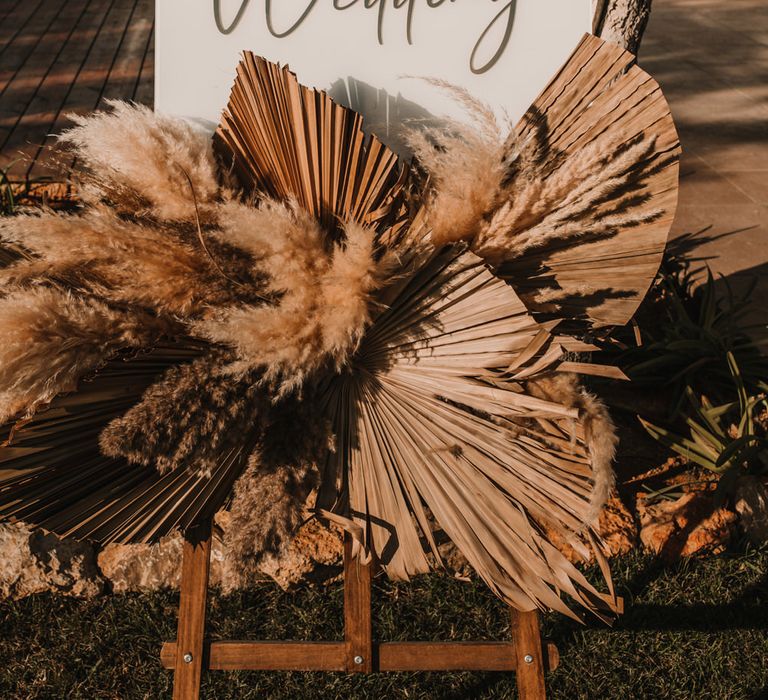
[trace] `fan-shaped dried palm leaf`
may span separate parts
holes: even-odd
[[[570,332],[582,331],[587,327],[626,323],[639,305],[657,270],[676,208],[679,144],[669,109],[657,84],[635,65],[632,55],[593,36],[587,36],[505,141],[492,109],[459,91],[470,121],[414,133],[410,141],[419,160],[432,178],[424,216],[436,244],[465,239],[472,249],[514,285],[524,302],[540,318],[567,319]]]
[[[595,326],[626,324],[635,312],[658,270],[677,204],[680,145],[667,103],[658,84],[634,63],[636,57],[615,45],[587,34],[574,53],[520,121],[510,139],[506,159],[511,162],[510,183],[511,206],[496,212],[490,219],[483,241],[478,242],[478,254],[502,263],[498,274],[511,281],[529,308],[555,318],[585,319]],[[494,246],[493,228],[505,228],[504,219],[513,230],[505,232],[502,245]]]
[[[431,569],[427,551],[440,561],[426,508],[494,591],[519,609],[552,608],[571,614],[557,592],[565,592],[590,609],[606,606],[599,594],[547,540],[542,525],[568,535],[584,530],[589,523],[595,477],[584,441],[557,430],[548,435],[542,425],[567,421],[575,431],[579,411],[528,395],[521,383],[527,368],[538,364],[538,372],[557,369],[560,352],[550,356],[546,349],[555,339],[533,320],[511,288],[493,276],[479,258],[452,246],[422,262],[403,285],[387,310],[374,321],[348,367],[325,386],[325,407],[337,433],[338,450],[329,457],[319,505],[330,510],[339,491],[346,492],[351,516],[365,534],[365,540],[392,578],[403,579]]]
[[[161,474],[154,466],[138,467],[123,459],[104,456],[99,450],[99,434],[110,419],[119,416],[136,403],[145,388],[167,368],[196,357],[201,351],[193,347],[161,347],[150,353],[133,358],[128,362],[118,359],[111,362],[90,381],[83,382],[78,393],[59,397],[48,411],[39,414],[15,430],[12,443],[0,451],[0,470],[5,478],[0,481],[0,517],[23,520],[61,535],[103,542],[153,542],[177,528],[183,529],[213,514],[226,503],[234,482],[244,467],[249,453],[249,446],[242,442],[222,451],[208,476],[189,470],[175,470]],[[7,440],[10,430],[5,430]]]
[[[244,51],[230,99],[217,132],[219,150],[227,163],[232,162],[242,184],[251,190],[281,200],[294,199],[328,231],[334,231],[339,222],[352,221],[376,227],[399,212],[399,199],[406,172],[395,155],[376,138],[363,132],[361,115],[336,103],[324,92],[311,89],[299,84],[291,70]]]

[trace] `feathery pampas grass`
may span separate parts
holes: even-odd
[[[79,378],[94,370],[118,349],[123,347],[138,348],[150,345],[170,329],[148,314],[119,311],[93,299],[78,298],[69,292],[47,287],[12,291],[0,299],[0,325],[2,341],[0,345],[0,424],[20,415],[27,416],[62,392],[75,391]]]
[[[287,546],[300,526],[309,516],[306,510],[306,503],[311,491],[317,487],[319,480],[318,465],[332,444],[328,424],[319,416],[313,400],[297,401],[290,397],[279,403],[273,412],[268,430],[264,432],[263,440],[250,456],[248,466],[235,487],[231,507],[231,521],[225,535],[228,551],[232,552],[232,569],[246,584],[265,554],[278,554]]]
[[[171,221],[192,220],[196,213],[191,193],[193,189],[200,206],[205,209],[214,203],[220,192],[211,139],[205,131],[195,129],[183,120],[156,113],[145,106],[109,100],[110,110],[86,116],[70,115],[76,126],[60,135],[61,141],[74,147],[78,156],[97,178],[87,178],[84,193],[91,201],[114,193],[127,192],[135,195],[136,201],[145,203],[146,212],[160,219]],[[139,207],[138,214],[144,213],[144,207]]]
[[[260,207],[247,207],[233,203],[224,207],[220,239],[238,244],[254,256],[256,266],[268,274],[267,287],[279,300],[274,304],[246,305],[224,308],[215,317],[195,324],[194,331],[203,338],[235,348],[237,358],[230,370],[239,374],[255,369],[263,370],[263,381],[279,384],[278,396],[297,389],[314,373],[329,363],[340,369],[357,345],[370,318],[371,294],[383,285],[392,267],[391,256],[377,256],[374,231],[354,222],[346,223],[344,240],[338,244],[329,242],[317,223],[295,205],[268,202]]]
[[[591,467],[594,485],[592,491],[590,508],[585,519],[585,525],[594,524],[597,519],[615,484],[615,477],[612,467],[618,442],[615,427],[604,404],[581,385],[577,376],[571,373],[558,373],[540,376],[526,383],[527,390],[534,396],[571,408],[578,408],[580,423],[583,428],[585,441],[591,458]]]
[[[631,144],[616,144],[612,133],[596,140],[582,151],[578,159],[563,159],[554,165],[533,172],[527,167],[506,187],[502,204],[482,226],[473,242],[473,250],[494,265],[519,257],[554,240],[564,241],[570,238],[611,235],[620,227],[632,227],[659,216],[659,211],[635,210],[630,205],[634,202],[632,192],[648,173],[637,169],[637,163],[645,161],[654,148],[654,138],[642,138]]]
[[[553,155],[546,147],[547,134],[545,124],[536,138],[523,139],[513,130],[505,140],[492,109],[462,90],[438,81],[431,81],[455,95],[470,117],[469,124],[453,121],[444,126],[410,131],[409,142],[419,163],[429,175],[431,191],[425,206],[433,244],[438,245],[462,240],[468,242],[472,251],[495,267],[556,241],[563,243],[571,239],[606,238],[619,231],[653,221],[663,214],[659,209],[635,206],[645,201],[638,193],[655,171],[651,156],[655,151],[656,138],[642,134],[628,143],[609,130],[580,151],[578,158]],[[587,293],[593,291],[584,280],[558,292],[562,296]],[[541,301],[553,300],[557,294],[542,292]]]
[[[268,417],[271,399],[258,385],[253,375],[237,379],[222,371],[231,358],[229,353],[214,351],[190,363],[169,369],[162,378],[146,391],[139,402],[125,414],[109,423],[100,434],[100,445],[103,453],[112,457],[123,457],[135,464],[155,467],[161,472],[183,468],[205,475],[210,475],[221,456],[250,433],[254,441],[260,438]]]
[[[251,284],[247,287],[235,287],[219,272],[195,238],[172,229],[124,220],[103,204],[97,204],[80,215],[46,212],[21,215],[0,222],[0,241],[17,245],[34,256],[0,271],[0,285],[29,285],[45,280],[63,280],[71,287],[95,294],[106,300],[120,304],[133,304],[153,309],[158,313],[197,316],[216,305],[257,298],[259,280],[250,275],[248,267],[240,263],[239,271]],[[233,257],[228,249],[216,251],[221,258]]]
[[[78,381],[122,348],[148,347],[161,338],[191,336],[228,349],[213,349],[194,361],[167,370],[130,410],[104,427],[98,444],[103,455],[166,473],[181,469],[210,477],[223,456],[246,440],[254,451],[235,497],[234,516],[242,536],[237,548],[249,562],[285,543],[303,515],[305,497],[316,484],[317,439],[312,457],[274,448],[275,440],[262,442],[267,425],[292,435],[298,424],[274,426],[275,401],[303,385],[310,376],[325,367],[340,368],[358,344],[371,315],[372,296],[390,274],[394,258],[378,245],[374,230],[353,221],[345,222],[342,241],[334,241],[296,203],[270,200],[240,202],[219,187],[209,140],[182,122],[134,105],[111,103],[111,111],[77,119],[78,126],[63,136],[90,170],[84,172],[86,208],[79,213],[28,212],[0,221],[0,241],[23,252],[0,271],[0,327],[12,341],[0,350],[3,366],[0,376],[0,419],[27,416],[62,392],[76,390]],[[304,419],[305,443],[317,434]]]
[[[436,246],[462,241],[472,241],[479,233],[485,218],[492,208],[506,175],[507,170],[503,159],[505,147],[502,131],[491,108],[473,97],[465,90],[438,80],[427,81],[441,88],[453,96],[467,110],[468,121],[449,120],[439,127],[428,127],[410,130],[407,140],[419,163],[429,175],[432,191],[426,205],[427,219],[431,232],[431,241]]]

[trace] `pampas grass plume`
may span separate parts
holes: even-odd
[[[289,396],[274,407],[270,424],[264,435],[264,440],[249,458],[248,466],[235,485],[231,509],[231,522],[225,533],[225,540],[235,573],[247,581],[250,573],[266,554],[279,555],[290,542],[307,515],[305,508],[308,497],[319,481],[319,464],[326,454],[331,442],[329,427],[325,420],[319,417],[313,400],[298,402]]]
[[[187,364],[171,368],[154,384],[147,389],[139,402],[125,414],[109,423],[101,433],[99,442],[102,453],[111,457],[122,457],[135,464],[156,467],[161,473],[182,468],[208,476],[231,445],[242,443],[244,435],[251,435],[255,441],[260,436],[268,416],[270,399],[252,377],[238,379],[221,371],[231,358],[220,352],[214,351]]]
[[[194,128],[184,120],[157,113],[145,106],[119,101],[109,100],[110,111],[101,111],[88,116],[71,115],[76,126],[61,134],[61,141],[72,145],[77,154],[100,179],[106,179],[114,189],[128,188],[148,202],[152,215],[170,221],[191,220],[195,214],[192,189],[199,204],[205,205],[215,200],[219,193],[212,143],[209,134]]]
[[[472,250],[493,265],[520,257],[529,251],[540,248],[555,240],[560,241],[581,237],[610,235],[619,227],[629,227],[655,218],[657,211],[633,210],[631,192],[640,186],[647,173],[632,166],[644,161],[653,151],[656,142],[651,138],[642,138],[631,144],[615,144],[611,134],[588,145],[576,156],[538,170],[534,164],[526,170],[519,171],[506,190],[506,199],[483,225],[472,242]]]
[[[581,385],[576,375],[569,373],[556,373],[539,377],[526,383],[526,389],[534,396],[556,402],[569,408],[577,408],[579,412],[579,420],[584,430],[585,443],[589,453],[594,483],[591,496],[589,511],[584,519],[587,524],[595,523],[615,484],[615,475],[612,467],[618,441],[615,427],[604,404]]]
[[[433,245],[438,246],[462,240],[471,240],[478,232],[485,217],[492,208],[505,176],[504,143],[500,127],[492,110],[474,98],[466,91],[442,81],[429,80],[434,84],[453,95],[458,103],[464,107],[470,119],[469,123],[451,120],[442,127],[411,131],[408,137],[409,145],[420,164],[428,173],[433,190],[427,205],[427,214]]]
[[[215,267],[196,239],[185,240],[175,231],[144,223],[123,220],[112,209],[100,204],[89,208],[82,216],[50,213],[19,215],[0,223],[0,240],[20,246],[36,257],[21,260],[0,271],[0,284],[27,284],[55,278],[64,279],[73,286],[82,288],[113,302],[136,304],[154,309],[160,313],[197,316],[212,305],[231,303],[238,298],[237,292]]]
[[[80,298],[68,292],[46,287],[12,291],[0,300],[0,424],[21,414],[29,414],[61,392],[75,391],[79,378],[95,369],[121,347],[138,348],[152,342],[164,329],[148,317],[115,310],[96,300]]]
[[[222,217],[221,240],[233,242],[252,253],[258,267],[271,274],[266,286],[280,298],[275,304],[245,305],[223,309],[215,318],[204,320],[194,325],[195,332],[211,341],[232,347],[240,360],[231,367],[235,373],[261,369],[265,381],[279,384],[278,397],[301,386],[309,375],[331,362],[337,366],[342,365],[357,346],[370,317],[371,294],[383,284],[390,269],[391,260],[387,257],[377,259],[374,232],[354,222],[345,226],[346,239],[340,244],[330,244],[315,221],[292,205],[267,202],[259,209],[231,205]]]

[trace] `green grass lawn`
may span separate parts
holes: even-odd
[[[559,699],[684,700],[768,699],[768,546],[758,550],[746,548],[723,556],[663,567],[653,558],[638,553],[613,561],[614,578],[626,602],[626,613],[611,630],[597,623],[584,627],[555,614],[544,617],[544,634],[558,643],[562,665],[547,677],[550,697]],[[66,698],[170,698],[171,675],[160,667],[158,653],[161,641],[175,637],[177,594],[117,595],[85,602],[46,594],[0,604],[0,699]],[[205,677],[203,697],[211,699],[423,699],[516,698],[514,675],[498,673],[411,673],[348,677],[342,674],[215,672]],[[375,634],[380,640],[502,638],[508,634],[508,611],[479,583],[465,584],[437,574],[402,586],[380,581],[375,589]],[[342,637],[342,590],[340,585],[285,593],[267,584],[253,591],[227,596],[211,595],[208,620],[213,638],[315,639],[334,640]]]

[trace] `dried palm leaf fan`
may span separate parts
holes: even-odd
[[[328,231],[334,231],[339,223],[351,219],[369,226],[380,225],[391,211],[401,189],[406,171],[395,155],[375,137],[363,133],[363,116],[336,103],[325,93],[300,85],[293,72],[246,51],[237,70],[237,77],[217,133],[225,163],[231,157],[240,180],[246,188],[278,199],[293,198]]]
[[[360,116],[300,84],[288,70],[246,53],[215,140],[225,171],[233,166],[243,188],[233,192],[218,183],[210,141],[177,121],[125,104],[83,120],[65,136],[94,175],[83,175],[84,210],[76,216],[46,214],[9,219],[0,225],[0,238],[11,252],[1,273],[0,326],[9,331],[0,353],[0,422],[6,422],[0,469],[15,474],[0,483],[0,517],[21,519],[64,535],[111,541],[152,541],[176,528],[187,529],[232,500],[231,550],[242,567],[283,546],[302,520],[305,497],[317,485],[317,515],[340,522],[393,578],[404,579],[440,565],[438,530],[450,537],[496,594],[519,609],[552,608],[573,616],[572,602],[605,618],[613,607],[551,543],[553,535],[594,551],[610,587],[610,576],[592,525],[612,484],[613,429],[603,407],[573,380],[573,372],[620,376],[620,371],[566,358],[592,346],[563,331],[626,320],[654,275],[674,206],[677,147],[673,126],[657,87],[621,50],[588,36],[514,132],[503,135],[487,109],[461,94],[477,123],[413,135],[413,147],[432,183],[422,194],[389,149],[363,133]]]
[[[512,283],[536,316],[582,321],[570,327],[621,325],[628,323],[648,289],[660,265],[677,204],[680,147],[677,133],[666,101],[658,84],[635,64],[635,56],[593,36],[586,36],[570,59],[540,95],[517,126],[507,146],[506,159],[518,159],[524,167],[509,183],[514,190],[511,205],[495,211],[477,243],[498,266],[497,273]],[[512,221],[517,245],[503,246]],[[500,239],[502,247],[495,251],[496,230],[508,230]]]

